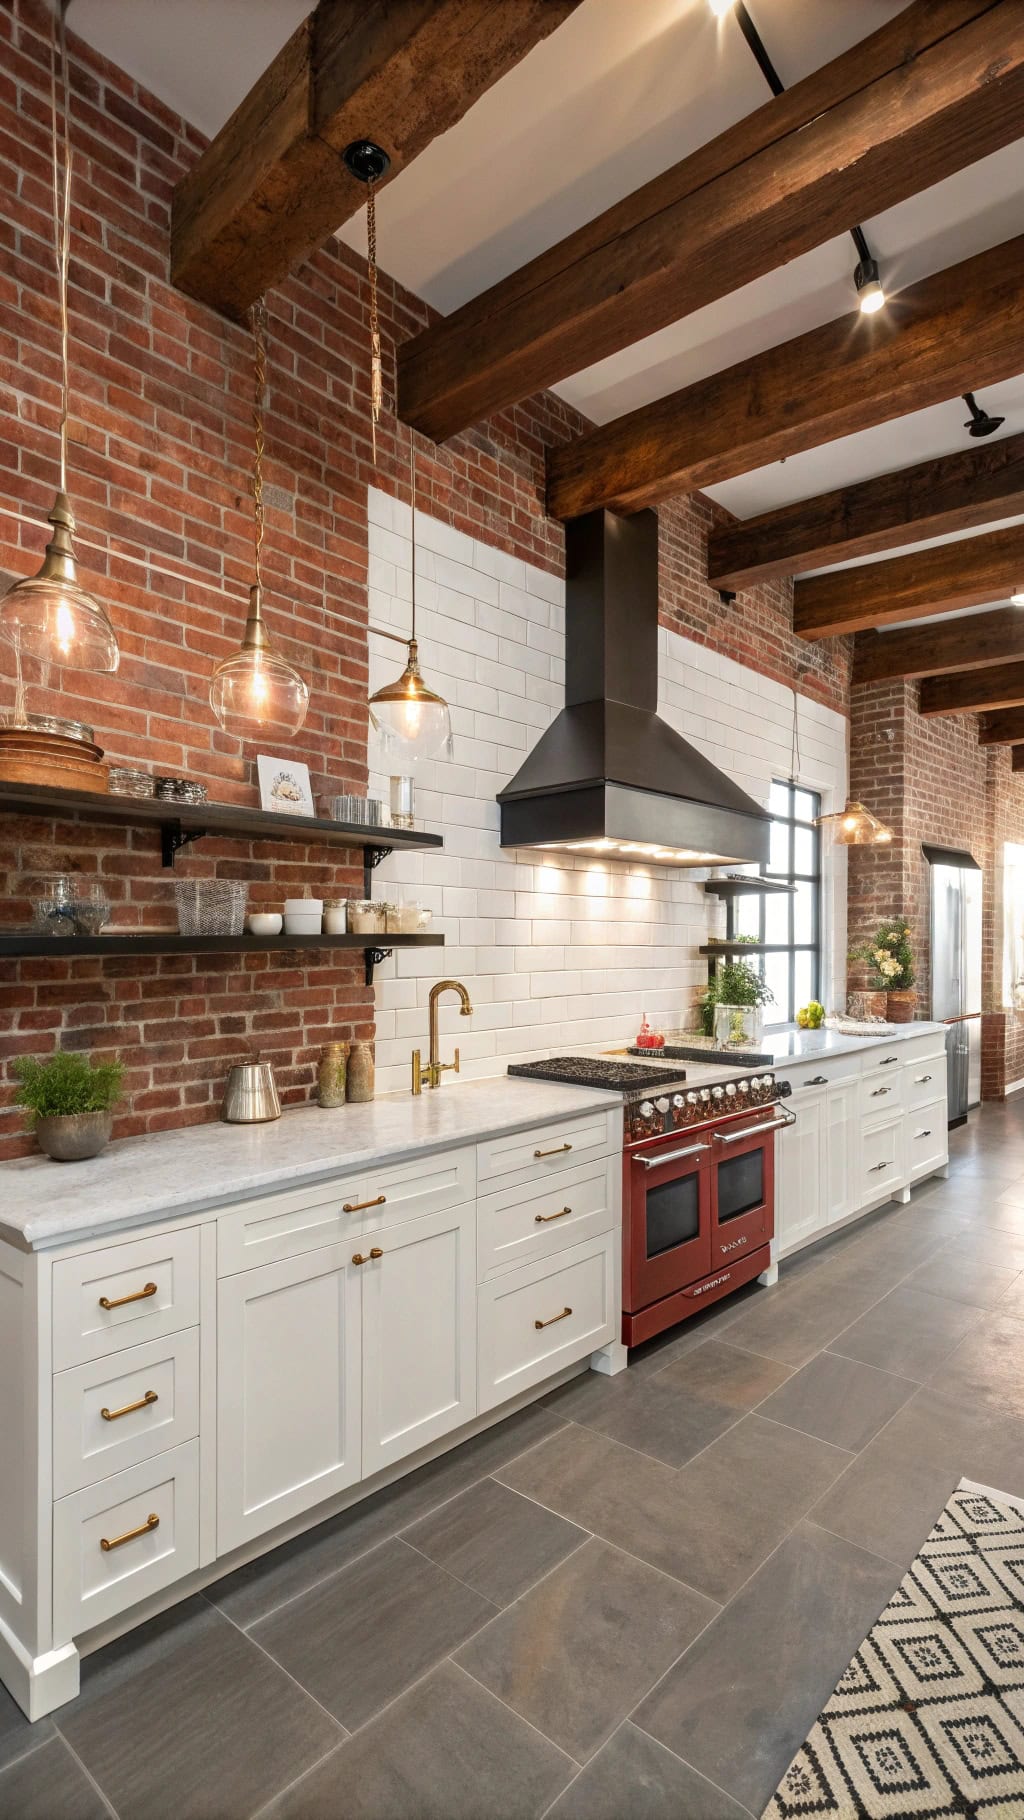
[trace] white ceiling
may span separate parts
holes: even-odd
[[[733,19],[714,20],[707,0],[584,0],[575,13],[382,192],[378,208],[380,261],[401,282],[447,313],[758,106],[768,92]],[[599,423],[844,313],[853,303],[854,246],[841,236],[555,388]],[[73,0],[70,26],[209,135],[217,130],[312,4],[307,0]],[[1024,220],[1024,160],[1018,143],[864,225],[890,291],[1021,231]],[[967,445],[964,406],[953,400],[715,487],[712,494],[740,517]],[[907,0],[747,0],[784,82],[793,83],[901,11]],[[984,393],[983,403],[1008,419],[1002,435],[1024,428],[1024,377]],[[343,226],[340,236],[361,251],[365,243],[362,217]]]

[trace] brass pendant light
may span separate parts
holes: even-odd
[[[55,0],[51,46],[51,120],[54,241],[57,265],[61,347],[60,486],[47,520],[54,529],[38,573],[14,583],[0,601],[0,633],[14,646],[19,676],[19,705],[23,707],[22,657],[95,672],[116,672],[120,654],[115,632],[104,608],[79,583],[73,537],[75,522],[67,490],[67,430],[69,410],[69,361],[68,282],[72,159],[69,136],[69,96],[65,18],[68,0]],[[58,121],[57,72],[60,63],[62,127]]]
[[[409,639],[381,628],[372,628],[384,636],[407,645],[407,664],[399,678],[374,693],[368,702],[371,724],[379,736],[382,755],[393,774],[406,777],[413,762],[440,757],[451,758],[453,748],[450,710],[446,701],[426,684],[419,667],[416,631],[416,484],[415,433],[410,429],[411,529],[411,631]]]
[[[251,310],[254,350],[254,455],[252,489],[254,504],[254,582],[250,590],[250,604],[240,649],[215,667],[210,685],[210,705],[223,730],[239,738],[251,738],[266,728],[286,738],[295,735],[304,723],[309,701],[309,687],[299,672],[271,649],[262,614],[261,556],[264,530],[263,485],[263,457],[265,445],[263,404],[266,382],[266,308],[262,298]]]
[[[829,834],[834,844],[848,846],[881,845],[891,843],[894,837],[893,831],[860,802],[848,799],[843,810],[820,816],[815,824]]]

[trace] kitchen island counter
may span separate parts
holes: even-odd
[[[947,1027],[941,1023],[921,1020],[890,1027],[876,1035],[848,1036],[828,1027],[812,1030],[791,1025],[782,1029],[765,1031],[762,1046],[764,1053],[771,1054],[775,1067],[781,1067],[787,1062],[814,1060],[821,1057],[858,1053],[868,1054],[873,1046],[894,1044],[945,1031]]]

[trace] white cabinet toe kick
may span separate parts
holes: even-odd
[[[796,1126],[779,1134],[776,1197],[776,1257],[783,1257],[845,1223],[894,1200],[909,1201],[912,1187],[929,1176],[944,1173],[948,1162],[945,1040],[941,1031],[873,1045],[860,1054],[847,1053],[813,1063],[778,1064],[777,1073],[791,1082]]]
[[[40,1718],[77,1694],[80,1654],[331,1513],[533,1397],[592,1355],[599,1369],[616,1370],[621,1308],[621,1110],[617,1105],[399,1163],[384,1163],[113,1237],[28,1252],[0,1243],[0,1678],[30,1719]]]

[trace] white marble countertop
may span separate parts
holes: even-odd
[[[824,1056],[868,1051],[873,1045],[891,1045],[914,1038],[940,1032],[945,1034],[946,1026],[942,1023],[915,1021],[890,1028],[887,1033],[852,1037],[843,1035],[832,1029],[805,1030],[795,1026],[765,1033],[761,1046],[764,1052],[772,1055],[776,1064]]]
[[[95,1160],[60,1165],[39,1154],[0,1164],[0,1236],[25,1250],[85,1238],[94,1234],[185,1215],[253,1195],[469,1143],[621,1103],[619,1094],[502,1076],[475,1081],[450,1083],[416,1098],[407,1093],[328,1111],[313,1106],[290,1110],[274,1123],[255,1125],[206,1124],[114,1142]]]

